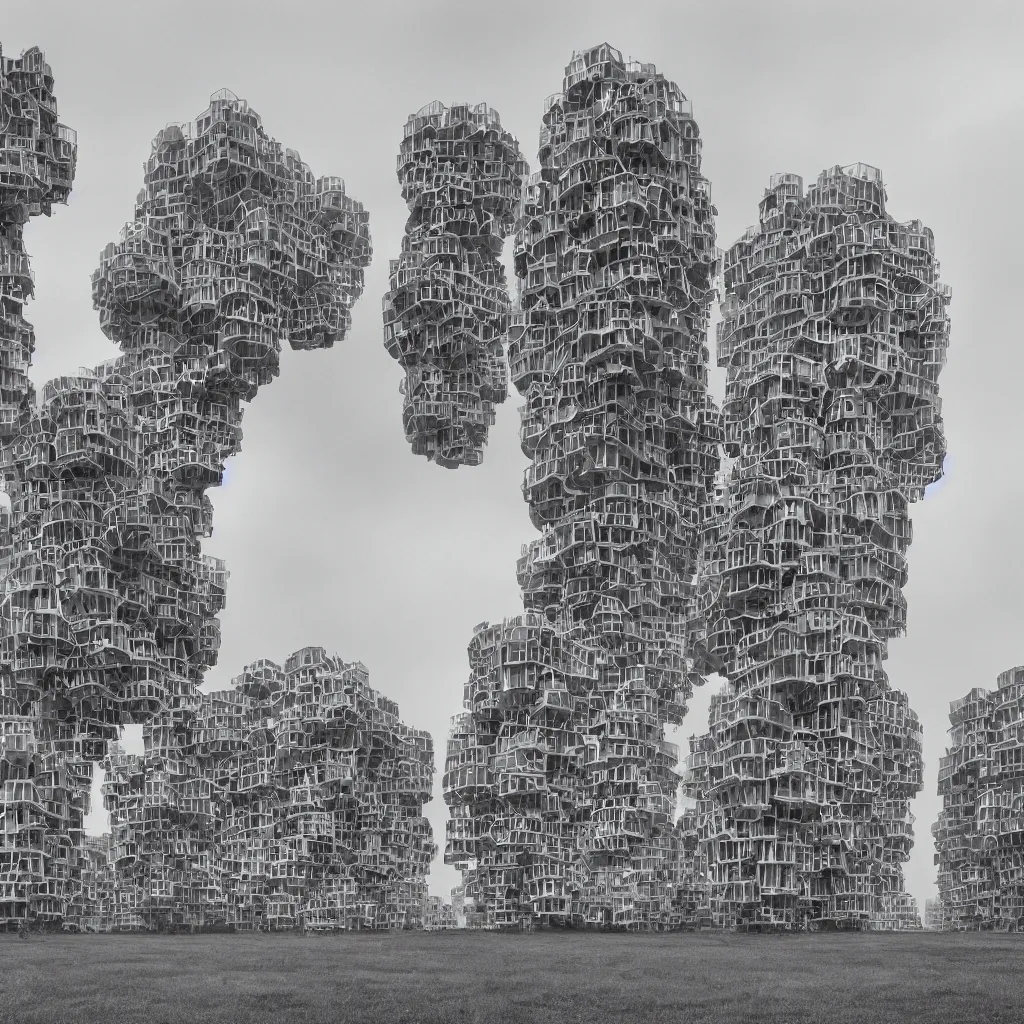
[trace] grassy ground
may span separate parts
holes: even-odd
[[[719,934],[489,933],[365,933],[304,938],[297,935],[114,936],[53,936],[21,942],[14,935],[0,935],[0,1021],[20,1024],[233,1022],[400,1024],[543,1022],[562,1024],[652,1024],[722,1022],[733,1024],[901,1024],[905,1022],[1021,1022],[1024,1012],[1024,936],[962,934],[757,936]]]

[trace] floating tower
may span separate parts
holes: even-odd
[[[403,425],[414,453],[447,468],[480,464],[489,428],[495,423],[495,406],[505,401],[508,391],[504,346],[508,325],[509,301],[500,255],[521,197],[521,182],[527,170],[514,137],[502,129],[498,113],[485,104],[445,106],[435,101],[408,118],[396,168],[410,212],[399,259],[390,262],[391,288],[384,298],[385,345],[390,355],[399,361],[406,374],[400,389],[404,396]]]

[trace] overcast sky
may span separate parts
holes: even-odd
[[[530,0],[400,3],[179,0],[167,4],[30,0],[2,0],[0,39],[7,57],[38,44],[53,69],[60,119],[79,133],[78,171],[69,204],[27,230],[38,295],[26,312],[37,330],[36,383],[114,355],[91,308],[89,276],[131,212],[153,136],[167,123],[191,120],[223,86],[249,101],[271,136],[300,153],[316,175],[338,174],[369,211],[375,254],[348,338],[327,352],[283,353],[281,378],[263,388],[245,414],[243,452],[229,463],[227,485],[212,492],[216,530],[205,550],[226,559],[231,573],[219,666],[207,677],[211,688],[225,686],[245,663],[315,644],[369,666],[372,685],[399,702],[404,721],[433,732],[438,770],[430,816],[443,850],[445,809],[440,790],[448,718],[459,711],[473,625],[521,610],[514,561],[533,532],[520,489],[523,468],[515,399],[501,406],[482,467],[446,471],[411,454],[401,427],[400,367],[383,350],[381,301],[407,216],[394,171],[406,116],[429,101],[490,103],[535,169],[542,100],[558,90],[572,52],[606,40],[628,57],[654,63],[694,101],[723,249],[756,220],[758,202],[772,172],[791,171],[810,179],[827,166],[863,161],[882,168],[894,217],[921,219],[934,230],[943,279],[953,288],[951,349],[941,383],[949,451],[946,481],[913,509],[908,636],[892,643],[888,668],[892,685],[907,690],[925,728],[926,787],[916,802],[917,846],[907,873],[909,890],[921,900],[935,894],[930,827],[940,805],[934,789],[951,700],[1024,660],[1020,628],[1024,559],[1021,388],[1024,354],[1014,296],[1022,281],[1020,171],[1024,117],[1024,20],[1019,2],[684,2]],[[705,731],[710,685],[695,697],[681,735]],[[459,878],[437,860],[432,891],[445,894]],[[713,386],[721,399],[725,376],[716,370]]]

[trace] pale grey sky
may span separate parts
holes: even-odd
[[[915,804],[918,842],[906,877],[920,901],[935,893],[930,826],[937,812],[936,768],[944,747],[948,702],[1024,660],[1020,626],[1024,561],[1021,390],[1024,356],[1013,296],[1021,280],[1019,165],[1024,154],[1024,4],[991,0],[740,2],[520,0],[462,2],[185,0],[163,5],[109,0],[3,0],[0,41],[9,57],[38,44],[53,67],[60,119],[79,133],[79,166],[69,205],[26,231],[38,290],[26,313],[37,333],[36,383],[114,355],[91,309],[89,279],[102,249],[130,215],[152,138],[167,123],[193,119],[216,89],[227,86],[257,109],[269,134],[300,153],[316,175],[339,174],[369,211],[375,254],[348,338],[328,352],[283,353],[281,378],[262,390],[245,414],[243,453],[230,462],[226,487],[212,491],[216,533],[205,549],[226,559],[231,573],[220,663],[207,680],[221,687],[246,663],[313,644],[368,665],[373,685],[399,702],[404,721],[433,731],[438,770],[430,816],[442,848],[446,813],[440,790],[448,718],[459,710],[472,626],[521,609],[514,562],[533,532],[520,491],[523,467],[514,399],[501,406],[482,467],[446,471],[411,455],[401,428],[400,368],[383,349],[380,299],[388,287],[387,260],[398,254],[406,213],[393,168],[406,116],[431,100],[486,102],[497,108],[533,168],[543,98],[558,90],[572,51],[606,40],[628,56],[655,64],[693,100],[724,248],[752,222],[771,173],[790,170],[811,179],[826,166],[862,161],[882,167],[894,216],[921,219],[934,230],[943,280],[953,287],[951,349],[941,385],[949,450],[946,482],[914,509],[907,637],[891,644],[891,684],[907,690],[925,728],[926,788]],[[710,685],[693,702],[681,735],[705,731]],[[445,894],[458,877],[437,860],[432,891]]]

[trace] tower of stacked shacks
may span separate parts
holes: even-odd
[[[1018,931],[1024,928],[1024,665],[999,674],[994,692],[978,688],[950,705],[949,747],[939,764],[938,791],[944,806],[931,830],[935,841],[939,896],[935,926],[947,930],[997,929]]]
[[[26,374],[33,348],[32,330],[20,314],[33,285],[21,241],[24,222],[68,196],[75,163],[75,134],[57,124],[50,71],[37,49],[2,63],[0,138],[0,335],[4,361],[0,390],[0,465],[11,508],[0,543],[4,565],[0,626],[0,928],[28,919],[76,924],[83,916],[85,876],[93,890],[104,873],[96,846],[81,839],[92,769],[125,723],[158,722],[183,737],[206,712],[197,688],[217,655],[226,570],[200,550],[212,527],[212,507],[205,491],[221,482],[225,459],[240,449],[242,405],[276,375],[283,336],[297,349],[329,347],[346,333],[371,252],[367,215],[337,177],[315,178],[297,155],[269,138],[249,106],[224,90],[193,123],[164,129],[154,142],[132,220],[104,252],[92,287],[103,330],[121,349],[120,357],[46,384],[39,404]],[[201,823],[211,782],[196,776],[183,798]]]
[[[932,232],[917,221],[901,224],[887,214],[881,173],[871,166],[826,169],[806,192],[798,175],[775,175],[760,204],[760,221],[727,254],[717,361],[729,371],[724,414],[727,456],[735,460],[704,533],[699,604],[707,632],[700,640],[729,683],[712,701],[710,733],[698,741],[689,763],[687,794],[697,800],[698,838],[707,851],[712,920],[745,926],[911,928],[919,922],[914,902],[904,891],[902,868],[914,839],[908,801],[921,789],[921,729],[904,693],[890,687],[883,667],[888,640],[905,630],[909,507],[941,473],[944,452],[938,383],[948,343],[948,289],[939,282]]]
[[[27,375],[35,346],[33,329],[23,316],[24,305],[34,291],[34,281],[22,236],[31,216],[50,215],[53,203],[65,203],[72,187],[77,153],[75,132],[58,123],[51,69],[34,47],[15,59],[0,56],[0,463],[15,510],[0,509],[0,579],[6,579],[3,630],[0,636],[0,931],[34,914],[43,920],[59,920],[78,883],[78,856],[88,799],[89,759],[93,752],[77,743],[75,726],[51,699],[53,654],[69,650],[70,626],[53,615],[57,569],[50,560],[63,528],[51,511],[60,502],[59,485],[51,491],[45,467],[53,451],[41,450],[29,435],[36,393]],[[34,516],[34,528],[44,550],[28,551],[18,534],[26,513]],[[10,486],[17,451],[25,461],[25,477],[18,491]],[[12,658],[12,629],[19,630],[26,646],[19,661]]]
[[[463,869],[466,921],[490,927],[527,922],[648,928],[680,923],[675,878],[680,854],[674,826],[677,751],[665,741],[664,726],[680,722],[696,676],[682,642],[684,609],[695,568],[700,515],[718,467],[719,417],[707,393],[707,329],[716,251],[709,187],[700,172],[700,137],[686,97],[650,65],[626,62],[605,44],[573,55],[561,92],[547,100],[540,143],[540,170],[528,180],[516,234],[515,271],[520,280],[521,309],[512,315],[509,349],[512,379],[523,396],[521,443],[530,460],[523,491],[540,537],[525,547],[518,568],[525,613],[498,625],[481,624],[469,646],[471,674],[449,739],[444,788],[451,811],[445,860]]]
[[[104,798],[111,819],[110,870],[82,914],[102,928],[153,929],[224,924],[243,929],[332,929],[409,927],[422,924],[427,898],[427,873],[436,849],[422,806],[430,798],[434,766],[431,737],[400,722],[397,705],[370,687],[366,667],[342,662],[318,647],[293,653],[282,668],[265,659],[246,668],[230,690],[205,694],[182,715],[161,714],[144,727],[145,755],[127,755],[114,748],[108,756]]]
[[[502,129],[498,113],[485,104],[445,106],[435,101],[408,118],[396,166],[403,196],[410,209],[400,257],[390,262],[391,288],[383,300],[386,349],[405,369],[403,425],[413,452],[448,468],[480,464],[489,429],[495,422],[495,406],[505,401],[509,387],[503,349],[508,325],[509,299],[500,258],[505,238],[512,227],[527,168],[514,137]]]

